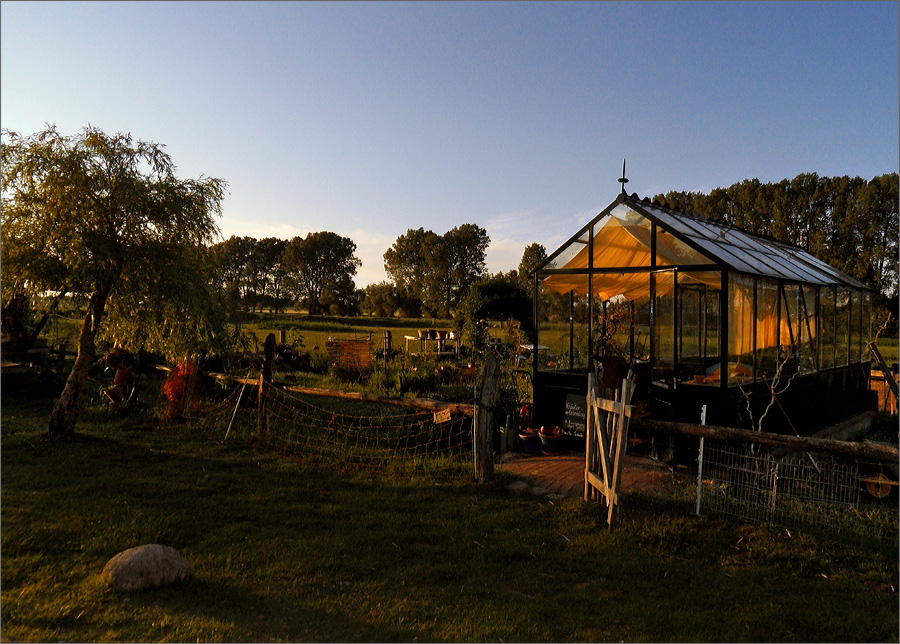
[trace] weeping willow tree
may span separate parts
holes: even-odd
[[[180,179],[175,176],[175,166],[160,144],[136,141],[128,134],[109,135],[89,125],[77,136],[63,136],[54,127],[26,137],[6,130],[2,132],[2,218],[0,228],[3,299],[26,296],[35,301],[47,293],[70,293],[83,302],[85,311],[78,342],[78,353],[64,389],[51,414],[48,432],[55,435],[72,434],[78,417],[80,399],[100,339],[109,339],[127,346],[161,352],[171,358],[212,348],[227,337],[210,273],[209,245],[220,235],[214,218],[220,214],[226,183],[217,178]]]

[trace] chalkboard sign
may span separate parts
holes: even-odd
[[[587,418],[587,407],[586,396],[574,394],[568,394],[566,399],[564,421],[564,427],[570,435],[580,438],[585,438]]]

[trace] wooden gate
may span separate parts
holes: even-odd
[[[602,498],[608,510],[608,524],[610,531],[613,524],[615,507],[618,503],[618,489],[624,464],[628,435],[628,430],[633,408],[630,403],[634,390],[633,372],[629,371],[628,376],[623,381],[621,390],[615,392],[615,400],[601,398],[598,381],[590,373],[588,384],[588,407],[584,497],[586,501]]]

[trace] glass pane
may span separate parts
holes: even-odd
[[[693,287],[687,287],[679,284],[679,325],[678,334],[679,364],[685,364],[701,357],[702,331],[702,323],[705,319],[701,305],[701,293],[699,288]]]
[[[593,355],[602,357],[611,356],[616,356],[630,359],[632,309],[631,302],[623,297],[618,297],[604,303],[600,298],[595,298],[594,311],[596,322],[593,334]]]
[[[705,304],[706,321],[705,324],[705,337],[706,347],[704,353],[708,364],[707,371],[707,376],[713,361],[718,362],[720,357],[721,351],[720,341],[721,327],[720,301],[721,295],[720,289],[711,289],[706,293]]]
[[[862,307],[861,292],[851,291],[851,302],[850,359],[851,363],[857,363],[861,361],[862,351]]]
[[[594,251],[594,267],[599,269],[607,267],[631,267],[642,266],[649,267],[651,263],[651,222],[622,203],[614,209],[595,226]]]
[[[587,296],[573,297],[573,321],[572,330],[574,339],[570,346],[565,349],[562,355],[562,361],[569,369],[578,370],[587,370],[590,356],[589,337],[589,328],[591,323],[590,306],[590,301]],[[587,276],[584,281],[587,282]]]
[[[770,379],[775,376],[778,365],[779,331],[778,319],[779,293],[778,283],[774,280],[764,279],[757,279],[756,327],[757,365],[761,377]]]
[[[658,227],[657,232],[657,264],[661,266],[670,266],[696,264],[714,264],[713,260],[695,250],[664,229]]]
[[[821,326],[819,336],[820,348],[819,353],[820,365],[820,369],[828,369],[834,367],[835,341],[834,333],[835,311],[835,293],[834,288],[828,287],[820,289]]]
[[[674,374],[674,346],[675,318],[674,295],[674,272],[653,273],[651,277],[655,290],[653,349],[654,358],[653,381],[669,385],[673,384]]]
[[[593,294],[602,300],[608,301],[620,297],[631,301],[649,297],[649,270],[645,273],[615,273],[609,272],[597,273],[593,274]]]
[[[651,348],[650,343],[651,334],[650,331],[650,298],[646,297],[639,300],[635,301],[635,325],[634,356],[636,361],[649,361]],[[649,281],[650,276],[648,274],[645,278]]]
[[[719,351],[718,334],[720,285],[721,277],[719,273],[678,273],[678,301],[679,317],[677,323],[678,327],[679,381],[697,384],[714,384],[707,382],[707,376],[712,372],[719,361]]]
[[[587,270],[589,266],[588,243],[590,239],[590,228],[577,238],[571,241],[568,246],[561,249],[553,260],[540,274],[541,283],[547,288],[555,291],[560,294],[565,295],[572,291],[577,295],[586,295],[588,282],[585,276],[560,274],[553,271],[561,269],[576,269]]]
[[[782,278],[799,282],[832,283],[836,275],[835,270],[807,253],[782,246],[769,244],[733,228],[686,216],[680,216],[662,209],[646,206],[645,208],[671,229],[687,236],[701,248],[709,250],[705,254],[714,259],[718,259],[738,270],[776,278]]]
[[[781,307],[780,342],[781,349],[780,353],[781,373],[786,375],[796,373],[798,369],[799,345],[799,332],[800,328],[799,313],[800,308],[799,301],[800,293],[798,284],[783,284],[782,288]]]
[[[753,355],[753,327],[755,320],[753,304],[753,278],[732,274],[729,278],[729,295],[730,305],[729,309],[728,370],[728,386],[739,385],[752,381],[754,364]]]
[[[580,278],[581,283],[574,283],[575,289],[567,293],[561,294],[541,283],[539,287],[538,344],[538,370],[572,369],[579,370],[586,369],[589,357],[588,336],[590,321],[590,311],[588,297],[577,295],[576,290],[586,290],[588,277],[584,276],[568,276]]]
[[[540,284],[538,290],[538,370],[554,370],[563,368],[561,361],[561,356],[568,351],[569,344],[570,326],[569,318],[570,308],[569,304],[570,300],[569,294],[562,294]]]
[[[862,361],[865,362],[868,356],[867,343],[871,341],[873,336],[872,321],[872,294],[865,291],[862,295],[862,313],[863,319],[862,323],[863,333],[863,350]]]
[[[849,315],[850,295],[847,289],[837,289],[835,308],[836,327],[835,332],[835,366],[843,366],[848,364],[849,330]]]
[[[809,285],[800,286],[801,295],[798,301],[799,305],[798,319],[799,325],[798,336],[799,340],[798,357],[800,373],[810,373],[816,371],[816,355],[818,343],[816,317],[816,294],[817,288]]]

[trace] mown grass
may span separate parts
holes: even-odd
[[[888,366],[889,367],[898,362],[898,354],[900,354],[900,349],[898,349],[898,338],[878,338],[877,343],[878,348]]]
[[[127,418],[107,421],[101,413],[91,413],[74,440],[62,443],[45,437],[49,401],[18,401],[6,395],[2,404],[2,636],[4,640],[57,641],[898,641],[897,552],[837,545],[781,530],[693,517],[689,494],[679,500],[626,494],[622,523],[608,533],[597,507],[574,498],[556,502],[509,495],[502,474],[494,485],[475,486],[468,470],[449,467],[427,474],[365,475],[268,455],[245,443],[224,444],[184,425],[161,429]],[[107,560],[125,548],[154,541],[177,548],[195,567],[195,579],[181,586],[127,595],[111,591],[98,575]]]

